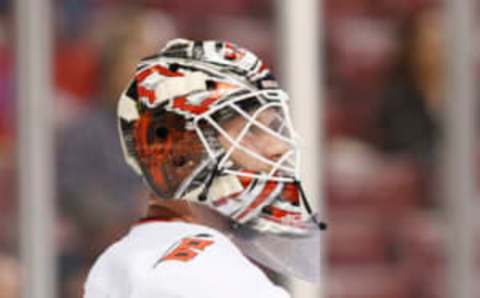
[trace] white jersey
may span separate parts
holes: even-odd
[[[249,261],[233,243],[220,232],[204,226],[181,222],[150,221],[135,225],[127,235],[107,249],[97,260],[90,272],[85,285],[84,298],[238,298],[289,298],[288,292],[273,284],[259,268]]]

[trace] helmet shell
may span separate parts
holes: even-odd
[[[191,126],[195,118],[215,108],[237,92],[248,92],[278,87],[276,82],[270,71],[254,53],[228,42],[214,41],[194,41],[182,39],[176,39],[169,42],[158,54],[145,58],[139,63],[134,77],[119,99],[118,110],[119,132],[125,159],[135,172],[142,176],[149,187],[161,198],[170,199],[179,194],[179,189],[189,188],[185,185],[193,182],[195,176],[205,176],[209,163],[205,145]],[[215,143],[214,138],[208,140]]]

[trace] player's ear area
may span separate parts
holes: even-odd
[[[177,189],[181,184],[201,162],[204,152],[204,148],[195,131],[185,129],[186,120],[182,117],[171,112],[156,113],[150,112],[142,114],[135,127],[133,137],[135,141],[135,148],[139,165],[143,172],[144,177],[158,196],[168,198],[172,197]]]

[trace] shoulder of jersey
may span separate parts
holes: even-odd
[[[139,225],[133,229],[126,238],[126,250],[141,252],[148,254],[152,252],[155,256],[154,268],[166,264],[185,264],[182,266],[190,266],[197,265],[201,259],[215,257],[219,252],[228,253],[232,256],[235,255],[243,257],[241,253],[231,241],[221,233],[208,227],[200,225],[181,222],[164,222]]]
[[[209,264],[216,263],[216,259],[225,257],[236,258],[245,258],[230,240],[221,233],[213,229],[199,225],[180,222],[150,222],[135,225],[128,234],[115,243],[111,245],[98,257],[90,271],[87,282],[103,284],[116,283],[124,271],[127,277],[132,270],[160,270],[168,273],[170,269],[183,268],[186,273],[199,266],[203,266],[207,259]],[[115,271],[116,281],[110,280],[113,272]]]
[[[116,287],[112,291],[118,291],[119,287],[125,287],[124,292],[134,291],[144,293],[141,295],[159,295],[167,293],[182,293],[182,295],[192,295],[209,285],[218,292],[204,297],[221,297],[216,294],[226,295],[232,288],[245,295],[249,295],[257,291],[265,292],[270,291],[284,293],[270,297],[288,297],[283,290],[279,289],[271,283],[262,271],[248,260],[240,251],[225,235],[211,228],[194,224],[171,222],[139,224],[126,236],[106,250],[98,259],[89,276],[90,283],[99,284],[107,288]],[[243,285],[239,286],[238,281],[242,281]]]

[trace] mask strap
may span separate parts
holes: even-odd
[[[198,200],[201,202],[203,202],[207,200],[209,191],[215,177],[219,175],[221,171],[219,168],[219,164],[218,160],[216,160],[211,174],[208,178],[207,183],[206,181],[205,186],[200,194],[199,193]]]
[[[327,229],[327,225],[325,222],[319,221],[318,220],[315,216],[311,207],[305,195],[301,182],[298,180],[296,180],[295,183],[297,186],[299,190],[303,205],[304,205],[306,210],[314,222],[318,227],[321,230],[325,230]]]

